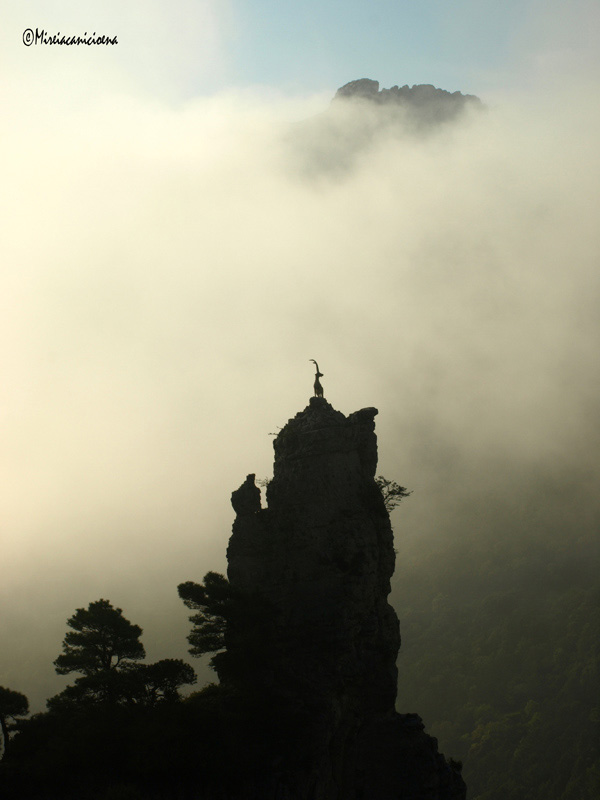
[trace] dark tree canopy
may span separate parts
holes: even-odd
[[[179,659],[165,659],[151,664],[126,664],[122,668],[106,670],[76,679],[74,684],[65,688],[59,695],[49,699],[47,703],[50,710],[66,710],[103,703],[110,703],[131,706],[153,706],[162,702],[177,702],[180,698],[179,690],[181,686],[196,683],[196,674],[192,667]]]
[[[9,742],[9,732],[11,728],[11,722],[15,721],[17,717],[21,717],[26,716],[29,712],[29,704],[26,696],[16,691],[4,687],[0,687],[0,728],[2,732],[2,752],[5,753]]]
[[[137,686],[136,694],[138,701],[146,705],[154,705],[160,702],[174,702],[180,700],[179,687],[196,683],[197,678],[194,669],[180,659],[164,659],[152,664],[144,665],[134,665],[126,670],[131,674]]]
[[[79,608],[66,623],[73,629],[67,633],[63,641],[63,651],[54,662],[57,674],[67,674],[73,672],[79,672],[86,676],[92,676],[98,673],[117,668],[125,663],[145,658],[145,650],[139,639],[142,633],[142,629],[128,621],[123,615],[121,609],[113,607],[109,601],[102,599],[89,604],[87,609]]]
[[[189,581],[178,585],[178,592],[187,607],[198,612],[189,618],[194,627],[187,638],[191,646],[189,650],[190,654],[198,657],[208,653],[213,653],[225,649],[225,631],[232,607],[231,587],[226,577],[214,572],[208,572],[204,578],[204,584],[200,584]]]
[[[167,659],[151,664],[134,663],[145,658],[144,648],[139,639],[143,630],[125,618],[120,608],[113,608],[107,599],[90,603],[87,609],[78,609],[67,623],[73,630],[67,633],[63,642],[63,652],[54,662],[58,674],[78,672],[83,674],[47,703],[50,710],[66,710],[104,703],[127,705],[153,706],[162,701],[176,701],[180,699],[179,687],[196,682],[196,676],[192,667],[178,659]]]
[[[124,674],[124,670],[109,669],[99,671],[89,675],[84,675],[76,679],[74,684],[68,686],[59,694],[46,700],[48,709],[54,711],[65,711],[83,708],[100,703],[121,703],[126,702],[130,695],[130,682]]]

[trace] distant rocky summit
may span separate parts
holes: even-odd
[[[229,620],[225,636],[227,655],[221,680],[241,694],[261,697],[261,707],[274,707],[286,722],[286,731],[273,748],[262,785],[254,779],[250,796],[273,800],[465,800],[465,786],[455,765],[437,752],[437,741],[425,733],[421,719],[414,713],[400,714],[395,711],[397,684],[396,660],[400,644],[398,617],[387,601],[395,562],[393,534],[382,494],[375,480],[377,449],[374,420],[378,409],[368,407],[346,417],[323,398],[312,397],[308,406],[287,423],[274,440],[274,476],[267,489],[268,507],[262,508],[253,474],[231,496],[237,515],[228,548],[228,577],[238,610]]]
[[[363,78],[348,83],[337,90],[328,109],[315,117],[296,124],[287,138],[293,152],[294,165],[299,172],[309,176],[326,174],[343,175],[349,172],[359,157],[378,144],[396,144],[403,141],[421,140],[482,112],[486,108],[477,96],[437,88],[429,84],[396,86],[379,90],[379,81]]]
[[[470,105],[481,109],[482,104],[480,99],[473,95],[463,95],[459,90],[452,93],[429,84],[394,86],[389,89],[379,89],[379,81],[365,78],[349,82],[337,90],[333,101],[353,99],[365,99],[371,102],[383,105],[389,104],[414,108],[422,108],[434,105],[444,108],[448,116],[455,114]]]

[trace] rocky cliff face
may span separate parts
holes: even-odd
[[[394,86],[389,89],[379,89],[379,81],[364,78],[352,81],[338,89],[333,99],[334,103],[351,100],[362,100],[382,106],[402,108],[411,113],[422,122],[437,123],[454,118],[468,107],[479,109],[483,107],[480,99],[473,95],[465,95],[458,91],[451,92],[426,84]]]
[[[271,797],[292,800],[373,800],[464,797],[464,783],[437,752],[436,742],[425,734],[417,715],[397,715],[394,709],[397,682],[396,659],[400,642],[398,618],[387,600],[395,558],[390,520],[375,478],[377,447],[373,424],[377,409],[363,409],[345,418],[324,399],[314,397],[306,409],[290,420],[275,439],[274,476],[267,489],[267,508],[261,508],[260,493],[251,474],[231,498],[237,515],[228,549],[228,577],[240,611],[229,622],[226,641],[231,666],[227,679],[243,692],[259,694],[295,721],[294,744],[282,742],[274,755]]]

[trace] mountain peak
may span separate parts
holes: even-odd
[[[334,102],[353,100],[365,100],[383,105],[395,105],[409,107],[420,107],[433,104],[441,105],[448,111],[461,109],[467,105],[482,106],[481,100],[475,95],[463,94],[459,91],[451,92],[434,86],[430,84],[418,84],[410,87],[406,84],[400,87],[396,84],[389,89],[379,89],[379,81],[367,78],[362,78],[348,83],[338,89],[333,99]]]

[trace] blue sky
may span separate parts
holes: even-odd
[[[422,2],[320,2],[313,0],[304,3],[284,4],[271,0],[256,2],[241,0],[235,5],[240,34],[232,41],[235,69],[238,75],[259,83],[276,83],[284,86],[321,89],[342,84],[357,77],[371,77],[379,80],[382,86],[407,83],[433,83],[452,90],[477,91],[485,73],[501,70],[510,56],[511,44],[524,18],[523,3],[505,2],[458,3]]]
[[[600,29],[600,5],[594,0],[574,0],[569,4],[556,0],[446,0],[349,2],[306,0],[302,3],[285,3],[266,0],[131,0],[125,5],[117,0],[106,0],[102,5],[86,0],[74,4],[64,0],[31,0],[26,5],[1,0],[0,11],[4,24],[0,33],[0,65],[4,75],[26,73],[41,81],[54,71],[85,74],[88,68],[93,74],[83,92],[117,85],[122,90],[178,101],[234,88],[261,87],[288,94],[331,93],[348,81],[364,76],[379,80],[383,88],[396,84],[430,83],[448,90],[487,95],[531,84],[555,81],[557,74],[598,72],[597,36]],[[24,47],[21,38],[25,27],[76,33],[91,29],[119,36],[119,46],[110,52],[90,53]]]

